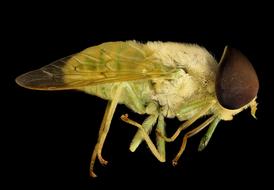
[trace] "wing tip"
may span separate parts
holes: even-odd
[[[31,86],[27,85],[24,79],[26,74],[28,73],[20,75],[19,76],[15,78],[15,80],[16,84],[24,88],[29,89],[33,89]]]
[[[64,83],[60,81],[57,82],[55,81],[46,74],[40,70],[36,70],[20,75],[15,78],[15,82],[20,86],[27,89],[36,90],[58,90],[58,86],[62,86],[60,85]]]

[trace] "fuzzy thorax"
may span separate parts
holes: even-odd
[[[215,81],[218,64],[212,55],[204,48],[194,44],[184,44],[168,42],[167,43],[157,42],[149,42],[146,44],[154,53],[154,54],[164,65],[175,68],[179,71],[175,72],[172,79],[157,79],[153,80],[154,94],[152,95],[152,99],[158,102],[161,107],[161,111],[166,117],[173,118],[179,112],[183,105],[189,102],[194,102],[202,98],[211,96],[215,94]],[[188,114],[193,115],[193,112]]]

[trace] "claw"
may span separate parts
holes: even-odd
[[[173,160],[172,163],[173,166],[175,167],[178,163],[178,161],[177,160]]]
[[[91,177],[96,178],[98,176],[92,171],[90,171],[90,175]]]
[[[98,155],[98,159],[100,163],[104,166],[108,164],[108,161],[102,158],[103,157]]]
[[[125,114],[120,117],[123,121],[128,121],[128,114]]]

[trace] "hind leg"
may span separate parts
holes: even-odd
[[[106,165],[107,163],[107,162],[101,155],[104,143],[110,127],[111,121],[113,117],[114,112],[117,106],[121,92],[121,88],[123,87],[120,87],[116,90],[115,95],[112,100],[108,102],[101,126],[99,131],[97,143],[96,144],[91,158],[90,167],[90,176],[95,177],[96,177],[96,174],[94,172],[94,166],[96,158],[98,157],[98,159],[102,165]]]

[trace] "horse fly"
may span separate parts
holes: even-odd
[[[130,145],[130,151],[134,152],[142,141],[146,142],[153,155],[161,162],[165,162],[165,143],[175,141],[179,135],[201,117],[207,116],[206,121],[183,135],[181,146],[177,154],[171,162],[175,165],[185,149],[188,139],[208,127],[206,134],[201,140],[198,150],[203,150],[207,145],[216,127],[221,120],[232,120],[233,116],[247,108],[251,107],[251,113],[254,118],[257,107],[256,99],[259,86],[257,75],[249,60],[239,51],[230,47],[225,48],[219,64],[205,48],[192,44],[165,42],[148,42],[144,44],[134,41],[110,42],[88,48],[80,52],[56,61],[37,70],[31,71],[16,78],[17,84],[28,89],[41,90],[65,90],[70,89],[79,90],[99,97],[108,101],[108,102],[98,135],[98,140],[92,155],[90,165],[90,175],[95,178],[94,165],[97,158],[101,164],[106,165],[107,161],[102,156],[102,150],[117,104],[123,104],[138,114],[147,114],[148,116],[141,124],[129,118],[127,113],[121,116],[121,120],[138,128],[137,132]],[[183,122],[171,137],[166,137],[164,117],[169,118],[176,118]],[[156,143],[148,136],[156,124]]]

